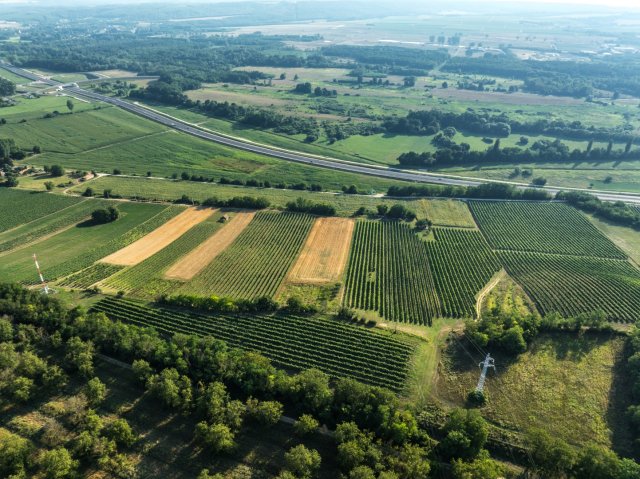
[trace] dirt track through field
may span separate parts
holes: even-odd
[[[194,277],[230,245],[242,232],[249,224],[255,215],[255,212],[244,212],[242,213],[232,213],[232,217],[225,226],[214,234],[190,253],[182,258],[170,267],[165,274],[165,278],[187,281]]]
[[[314,224],[301,253],[291,271],[288,280],[292,283],[322,283],[339,281],[346,265],[355,224],[354,220],[346,218],[318,218]]]
[[[187,210],[173,218],[166,223],[142,238],[128,246],[102,259],[101,262],[106,263],[125,266],[133,266],[152,256],[180,237],[190,229],[210,217],[217,210],[209,208],[188,208]]]

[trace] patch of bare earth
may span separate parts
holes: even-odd
[[[235,240],[249,224],[255,215],[255,212],[242,212],[240,213],[234,213],[225,226],[214,234],[190,253],[171,266],[165,274],[165,278],[178,280],[187,281],[194,277],[230,245],[235,241]]]
[[[217,210],[209,208],[188,208],[187,210],[173,218],[166,223],[142,238],[126,247],[102,259],[101,262],[106,263],[125,266],[133,266],[152,256],[170,244],[196,225],[210,217]]]
[[[339,281],[345,268],[348,256],[355,223],[353,219],[343,218],[319,218],[315,222],[302,251],[290,273],[288,281],[292,283],[323,283]]]

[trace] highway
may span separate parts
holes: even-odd
[[[362,164],[331,158],[311,155],[255,143],[219,134],[215,132],[199,128],[189,123],[131,102],[85,90],[73,84],[63,84],[6,63],[0,63],[1,67],[17,75],[55,87],[63,87],[64,92],[70,95],[114,105],[130,112],[184,133],[223,145],[288,161],[341,171],[398,180],[453,186],[477,186],[488,181],[445,175],[402,170],[379,166]],[[590,193],[604,201],[621,201],[640,204],[640,195],[581,190]],[[562,190],[577,190],[573,188],[543,187],[548,193],[554,194]],[[508,183],[520,188],[527,188],[527,185]]]

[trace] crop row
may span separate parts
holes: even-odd
[[[640,319],[640,272],[633,265],[626,261],[607,259],[531,253],[499,252],[498,254],[509,274],[518,281],[543,313],[558,312],[567,317],[600,310],[604,312],[609,319],[615,321],[634,322]]]
[[[49,194],[42,192],[28,192],[7,188],[0,188],[0,206],[2,213],[0,216],[0,232],[4,231],[40,218],[72,205],[80,200],[75,198],[58,195]]]
[[[134,242],[148,234],[181,212],[182,208],[174,206],[170,206],[163,209],[157,214],[118,237],[113,239],[102,245],[100,245],[84,254],[59,264],[47,270],[47,276],[50,281],[65,277],[88,267],[98,260],[103,258]]]
[[[268,212],[259,212],[247,227],[227,249],[222,252],[191,281],[181,288],[181,292],[207,295],[214,294],[240,298],[250,298],[260,296],[273,296],[299,253],[313,223],[313,217],[309,215],[290,213]]]
[[[385,335],[346,324],[325,319],[275,315],[271,316],[211,316],[150,307],[127,300],[108,298],[94,306],[94,310],[103,312],[113,319],[120,320],[143,326],[150,326],[165,334],[181,333],[212,336],[224,340],[232,346],[260,352],[281,367],[293,369],[317,368],[335,377],[350,377],[373,385],[384,386],[399,392],[406,380],[408,363],[414,350],[412,345]]]
[[[54,214],[39,219],[30,224],[26,224],[11,231],[9,235],[3,235],[0,239],[0,252],[8,251],[20,246],[30,243],[81,221],[89,217],[92,211],[104,205],[99,201],[84,200],[78,202],[58,211]]]
[[[440,314],[440,303],[436,295],[432,276],[430,272],[427,252],[422,241],[404,224],[396,222],[387,222],[359,221],[356,226],[347,272],[345,296],[345,305],[360,309],[377,311],[380,315],[390,320],[422,324],[431,324],[432,318]]]
[[[83,289],[87,288],[113,275],[122,269],[122,266],[103,263],[96,263],[84,269],[65,278],[58,283],[60,286]]]
[[[164,279],[162,275],[175,262],[207,239],[221,227],[221,223],[215,221],[220,215],[214,215],[212,219],[203,222],[190,229],[186,233],[154,255],[148,258],[137,265],[128,268],[108,279],[105,284],[115,290],[124,291],[137,297],[154,298],[161,294],[168,293],[176,286],[176,282]]]
[[[449,317],[475,317],[475,298],[478,292],[484,287],[494,274],[500,270],[501,266],[494,252],[490,249],[480,231],[442,228],[434,228],[434,234],[435,240],[426,243],[432,273],[437,291],[441,301],[443,314]]]
[[[576,209],[563,203],[521,202],[504,202],[471,201],[470,206],[481,230],[492,247],[499,250],[536,252],[621,259],[626,259],[625,255],[584,216]]]

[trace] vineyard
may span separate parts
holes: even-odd
[[[542,313],[558,312],[567,317],[599,310],[603,311],[610,320],[634,322],[640,318],[640,272],[630,262],[610,259],[567,256],[535,253],[499,252],[498,254],[509,274],[521,285],[536,304]]]
[[[416,344],[398,339],[405,336],[394,336],[327,319],[276,315],[272,316],[210,316],[149,307],[139,303],[123,299],[107,298],[94,305],[93,310],[103,312],[113,319],[143,326],[149,326],[164,334],[180,333],[214,337],[226,341],[229,345],[259,352],[269,358],[280,367],[297,370],[317,368],[334,377],[349,377],[373,385],[386,387],[398,392],[402,389],[408,373],[408,365]]]
[[[185,284],[179,291],[183,293],[206,295],[213,294],[238,298],[250,298],[260,296],[274,296],[277,290],[303,245],[314,220],[313,216],[293,213],[259,212],[247,227],[228,248],[223,251],[192,280]]]
[[[152,298],[164,293],[168,293],[171,289],[176,287],[177,283],[162,278],[165,272],[171,265],[205,241],[223,226],[217,221],[221,214],[214,214],[211,218],[195,226],[175,241],[154,255],[135,266],[126,269],[106,281],[105,285],[117,291],[124,291],[139,297]]]
[[[498,250],[535,252],[622,259],[627,258],[619,249],[579,212],[572,207],[562,203],[518,202],[500,202],[470,201],[471,209],[483,233],[492,247]]]
[[[437,291],[441,301],[443,314],[448,317],[471,317],[475,316],[476,295],[501,268],[499,261],[488,245],[480,232],[472,230],[434,228],[434,234],[435,240],[426,243],[432,273]]]
[[[43,193],[28,192],[7,188],[0,188],[0,206],[2,209],[2,215],[0,215],[0,232],[2,232],[15,227],[38,219],[72,205],[80,201],[78,198],[68,197]]]
[[[434,281],[430,274],[428,254],[424,244],[406,224],[396,222],[358,221],[356,227],[347,272],[345,296],[345,305],[360,309],[377,311],[381,316],[390,320],[429,325],[432,319],[440,315],[440,303],[435,292]]]
[[[58,282],[58,285],[71,288],[85,289],[111,276],[122,269],[122,266],[100,263],[96,263],[91,266],[69,276],[61,281]]]
[[[104,206],[104,203],[98,200],[92,201],[85,200],[80,201],[53,214],[40,218],[36,221],[16,227],[10,231],[6,231],[0,234],[0,252],[10,251],[15,248],[25,245],[89,218],[92,211],[99,207]]]

